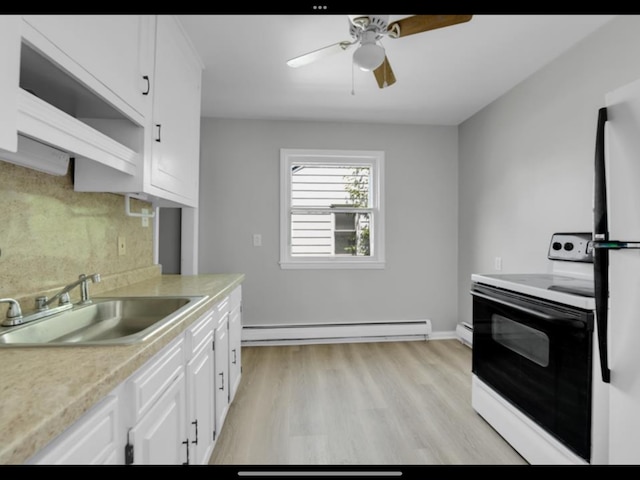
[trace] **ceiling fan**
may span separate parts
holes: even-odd
[[[394,84],[396,80],[384,49],[379,43],[380,39],[384,37],[396,39],[427,31],[450,26],[470,21],[473,15],[414,15],[389,23],[388,21],[389,15],[349,15],[349,30],[352,40],[342,41],[291,59],[286,62],[288,66],[296,68],[306,65],[325,57],[347,50],[353,46],[359,44],[353,55],[353,61],[361,70],[373,72],[379,87],[384,88]]]

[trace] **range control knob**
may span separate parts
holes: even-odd
[[[562,246],[563,245],[559,242],[553,242],[552,246],[553,250],[557,250],[555,251],[561,250]]]
[[[564,245],[564,249],[567,251],[569,251],[573,250],[574,246],[574,244],[570,242],[566,242]]]

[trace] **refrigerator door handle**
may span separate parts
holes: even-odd
[[[595,241],[591,242],[594,249],[618,250],[625,249],[640,249],[640,242],[634,241],[627,241],[611,240],[606,241]]]
[[[608,364],[608,299],[609,295],[608,280],[609,252],[610,245],[617,244],[621,242],[610,242],[608,235],[607,202],[605,156],[605,124],[607,120],[607,109],[604,107],[599,110],[597,128],[595,152],[594,191],[594,232],[592,245],[593,249],[594,281],[594,289],[596,309],[596,322],[601,372],[603,382],[610,383],[610,372]]]

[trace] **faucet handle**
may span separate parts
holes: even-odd
[[[45,296],[40,296],[35,298],[35,307],[36,311],[43,311],[48,309],[49,308],[47,302],[49,297]]]
[[[64,292],[60,297],[58,303],[60,306],[65,305],[70,303],[70,297],[68,292]]]
[[[6,319],[18,319],[22,317],[22,313],[21,308],[19,302],[11,298],[0,298],[0,303],[8,303],[10,304],[6,314]]]

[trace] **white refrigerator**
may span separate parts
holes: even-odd
[[[593,407],[608,409],[608,464],[640,464],[640,80],[606,94],[605,105],[599,112],[596,144],[593,209],[594,213],[594,275],[596,302],[596,320],[597,350],[601,371],[593,373],[608,383],[608,398]]]

